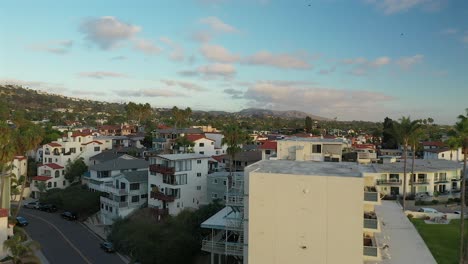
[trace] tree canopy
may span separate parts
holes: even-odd
[[[65,169],[65,173],[64,177],[70,182],[72,183],[80,180],[82,175],[86,172],[87,172],[88,168],[84,162],[83,158],[79,158],[73,161],[68,161],[68,162]]]

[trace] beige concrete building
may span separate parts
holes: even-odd
[[[380,203],[380,198],[374,187],[365,184],[373,184],[373,179],[364,177],[360,166],[352,163],[324,163],[278,160],[274,161],[261,161],[247,168],[244,193],[245,219],[249,219],[244,226],[245,245],[244,250],[244,263],[260,264],[305,263],[361,263],[368,259],[378,260],[380,256],[373,233],[380,230],[374,211],[374,205]]]
[[[340,162],[342,158],[342,150],[345,143],[344,143],[343,139],[335,139],[313,138],[301,138],[290,138],[277,141],[277,159],[282,160],[311,161],[327,161]]]

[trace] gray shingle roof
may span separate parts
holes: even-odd
[[[122,157],[118,157],[120,158],[109,160],[105,162],[90,166],[88,170],[101,171],[121,170],[124,169],[133,169],[148,168],[149,164],[146,160],[142,159],[135,159],[137,158],[130,159]]]
[[[95,160],[100,162],[100,163],[118,158],[124,155],[123,153],[116,153],[112,151],[104,151],[94,156],[90,157],[90,160]]]
[[[456,170],[462,167],[457,162],[446,160],[441,160],[433,159],[435,160],[419,159],[415,159],[415,173],[420,172],[435,172],[449,170]],[[399,162],[382,164],[374,164],[370,165],[376,173],[403,173],[403,169],[404,163],[403,161]],[[408,158],[407,165],[407,173],[410,173],[412,160]]]
[[[148,182],[148,170],[143,170],[145,171],[130,171],[124,172],[122,173],[125,179],[127,179],[130,183],[139,182]]]

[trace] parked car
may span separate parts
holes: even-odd
[[[461,211],[455,211],[452,213],[456,214],[461,215]],[[468,216],[468,212],[464,212],[465,217],[467,214]]]
[[[68,220],[73,221],[73,220],[77,220],[77,215],[74,213],[68,211],[64,211],[66,212],[61,213],[61,217]]]
[[[16,221],[17,225],[23,227],[28,225],[29,224],[27,220],[23,217],[19,216],[17,218],[16,216]]]
[[[43,204],[39,206],[39,210],[49,212],[55,212],[57,211],[57,207],[55,205],[51,204]]]
[[[100,245],[101,248],[105,251],[109,253],[115,252],[115,250],[112,243],[110,242],[102,242]]]
[[[436,210],[437,209],[430,208],[421,208],[417,211],[419,212],[430,213],[441,213]]]
[[[37,204],[37,202],[30,202],[28,203],[23,205],[24,208],[32,209],[36,209],[35,208]]]
[[[36,202],[36,203],[33,207],[33,209],[40,209],[42,205],[43,207],[44,203]]]

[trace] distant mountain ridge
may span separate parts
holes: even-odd
[[[256,108],[247,108],[249,109],[244,109],[238,112],[239,115],[244,116],[266,117],[269,116],[276,117],[280,117],[290,119],[303,119],[307,117],[308,116],[312,118],[314,120],[322,121],[331,120],[331,119],[311,114],[300,111],[294,110],[279,111],[279,110],[260,109]]]

